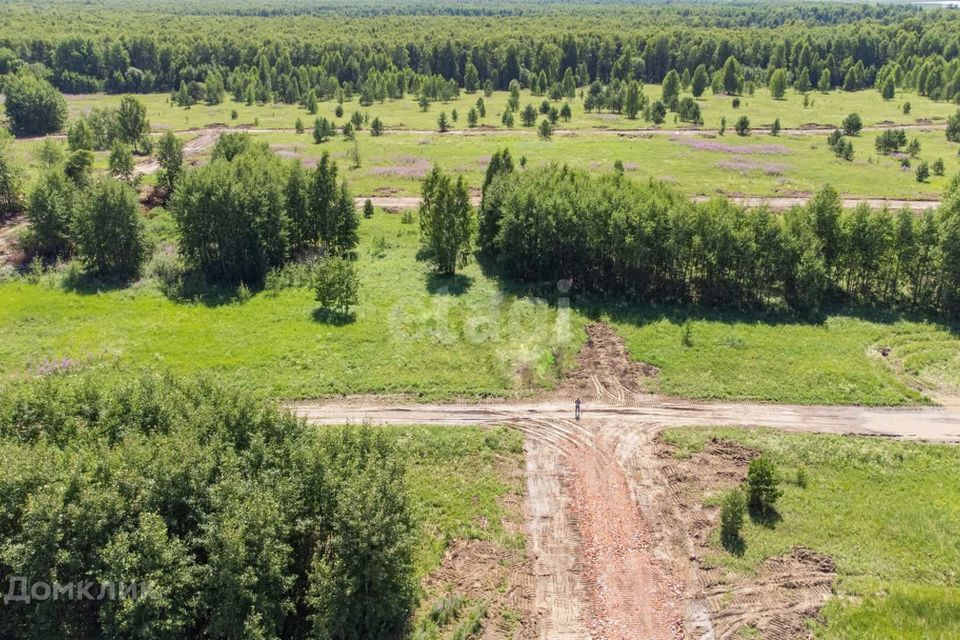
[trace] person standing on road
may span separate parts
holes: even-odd
[[[577,398],[575,402],[575,418],[576,420],[580,420],[581,416],[581,399]]]

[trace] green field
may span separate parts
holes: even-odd
[[[745,138],[734,135],[732,122],[741,114],[749,116],[754,127],[768,126],[778,116],[784,128],[813,124],[837,126],[847,113],[860,112],[866,127],[891,122],[899,124],[940,123],[956,110],[955,105],[908,94],[884,102],[875,91],[811,93],[812,106],[804,109],[801,96],[790,91],[784,100],[773,100],[764,88],[752,96],[743,97],[740,109],[733,110],[728,96],[707,94],[701,103],[707,131],[688,138],[657,134],[619,135],[602,129],[625,130],[651,127],[649,122],[610,113],[583,113],[581,98],[572,100],[574,116],[550,141],[539,140],[535,130],[519,124],[509,130],[499,122],[508,94],[501,91],[486,99],[488,112],[481,129],[466,129],[466,112],[481,94],[463,95],[456,101],[432,104],[428,112],[422,112],[412,98],[360,107],[355,101],[344,103],[345,117],[334,119],[334,102],[320,103],[320,114],[342,125],[355,109],[382,119],[388,131],[378,139],[361,130],[357,145],[362,165],[349,173],[352,188],[359,195],[418,195],[420,180],[433,164],[464,175],[471,185],[479,185],[490,154],[505,146],[534,165],[562,161],[595,171],[609,171],[618,159],[632,178],[663,180],[692,195],[735,195],[788,196],[809,194],[825,183],[832,183],[844,194],[864,197],[921,199],[938,198],[949,177],[960,171],[959,145],[947,142],[941,129],[909,131],[921,142],[920,160],[944,159],[947,177],[932,177],[925,183],[917,183],[912,171],[903,171],[897,158],[878,155],[873,148],[875,133],[866,131],[854,139],[854,162],[840,160],[827,148],[825,131],[812,134],[771,136],[759,131]],[[284,156],[312,162],[325,151],[347,163],[355,145],[339,137],[319,146],[312,142],[312,118],[298,105],[250,105],[228,101],[216,106],[196,105],[188,109],[175,106],[164,93],[137,96],[146,106],[153,130],[173,129],[186,140],[194,136],[189,129],[217,125],[247,127]],[[117,106],[121,96],[96,94],[68,97],[72,119],[96,107]],[[39,168],[31,161],[36,140],[17,141],[16,158],[28,166],[28,178],[32,180]],[[450,114],[455,108],[462,117],[452,127],[467,131],[438,134],[436,122],[440,110]],[[728,126],[725,137],[715,135],[721,116],[727,116]],[[292,129],[297,118],[303,119],[308,131],[298,136]],[[523,92],[521,102],[539,104],[543,99]],[[914,107],[909,116],[902,114],[901,100],[909,100]],[[97,168],[106,168],[106,153],[97,153]],[[668,122],[658,128],[684,128],[689,124]],[[659,86],[646,86],[648,96],[659,96]],[[712,149],[697,148],[705,140],[722,146]]]
[[[678,447],[678,455],[690,455],[701,449],[707,440],[714,437],[730,439],[760,451],[776,464],[785,480],[781,484],[784,493],[777,506],[781,519],[773,528],[748,522],[744,529],[745,553],[739,559],[721,550],[716,532],[713,541],[716,551],[707,561],[728,567],[731,571],[751,573],[764,559],[788,553],[794,546],[803,546],[828,555],[835,561],[839,578],[835,588],[838,595],[825,608],[826,627],[813,623],[817,637],[852,639],[906,638],[947,639],[960,635],[960,584],[956,570],[960,557],[960,544],[955,533],[960,523],[960,449],[951,447],[836,436],[784,434],[768,430],[706,429],[668,429],[663,437]],[[805,490],[790,482],[801,465],[806,468],[810,482]],[[713,504],[718,496],[709,495],[704,498]]]
[[[649,383],[652,390],[689,397],[808,403],[904,404],[923,401],[912,385],[955,387],[960,375],[957,341],[949,327],[897,318],[866,319],[838,313],[816,323],[778,315],[743,316],[678,309],[597,305],[573,298],[571,316],[558,324],[555,292],[537,292],[542,298],[504,287],[500,280],[474,263],[452,281],[431,275],[416,259],[418,226],[378,210],[373,219],[362,221],[358,263],[361,277],[360,303],[353,322],[339,325],[315,321],[313,293],[303,288],[261,292],[241,301],[233,291],[213,291],[186,301],[168,299],[150,276],[125,289],[71,286],[67,267],[40,277],[24,276],[0,285],[0,374],[7,380],[43,370],[64,358],[76,363],[109,361],[166,367],[177,373],[205,373],[221,376],[263,397],[290,399],[354,393],[412,393],[423,399],[469,396],[530,394],[555,383],[585,339],[581,326],[595,317],[608,318],[624,337],[633,357],[661,367],[660,376]],[[170,221],[163,212],[149,222],[157,242],[170,242]],[[691,319],[693,347],[682,346],[680,326]],[[880,345],[894,349],[888,359],[877,355]]]

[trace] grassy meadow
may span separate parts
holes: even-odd
[[[344,103],[344,117],[336,119],[332,100],[320,103],[319,113],[341,126],[356,109],[382,119],[388,131],[376,139],[363,129],[356,137],[361,166],[349,170],[351,188],[359,195],[418,195],[420,180],[434,163],[464,175],[470,185],[479,186],[490,155],[499,148],[509,147],[517,159],[524,158],[532,165],[558,161],[597,171],[610,171],[618,159],[632,179],[660,179],[693,196],[727,195],[788,196],[809,194],[825,183],[832,183],[844,194],[864,197],[922,199],[938,197],[950,176],[960,172],[959,146],[946,141],[941,128],[911,130],[908,135],[921,141],[920,160],[944,159],[947,174],[918,184],[912,170],[903,170],[898,159],[879,155],[874,150],[875,133],[867,131],[854,139],[855,157],[852,163],[836,158],[826,144],[827,131],[803,135],[756,133],[743,138],[734,134],[733,123],[741,113],[749,116],[754,127],[768,126],[778,116],[785,128],[814,124],[835,126],[850,112],[860,113],[866,126],[892,122],[900,124],[938,123],[957,110],[955,105],[906,94],[885,102],[875,91],[818,93],[808,94],[811,105],[804,109],[801,96],[792,91],[782,100],[773,100],[764,88],[752,96],[742,96],[740,109],[733,110],[730,97],[707,94],[701,102],[706,131],[695,135],[673,136],[640,131],[627,136],[618,131],[649,128],[651,123],[611,113],[584,113],[581,98],[572,99],[573,117],[548,141],[540,140],[534,128],[503,126],[499,120],[509,94],[501,91],[486,99],[487,113],[479,129],[466,129],[466,112],[481,94],[462,94],[458,100],[434,104],[423,113],[412,97],[361,107],[355,100]],[[165,93],[137,96],[145,103],[154,132],[172,128],[186,141],[196,135],[189,130],[214,125],[246,127],[282,155],[312,163],[325,151],[351,165],[355,144],[340,137],[319,145],[313,143],[311,132],[313,118],[299,105],[248,105],[228,100],[217,106],[195,105],[187,110],[173,105]],[[121,96],[96,94],[68,96],[70,118],[76,118],[93,108],[116,106]],[[28,185],[40,170],[32,156],[37,140],[19,140],[14,146],[17,159],[27,167]],[[456,109],[460,117],[448,134],[437,133],[436,119],[442,110],[450,115]],[[722,138],[715,133],[722,116],[727,116],[727,133]],[[304,134],[296,134],[292,128],[298,117],[307,126]],[[543,101],[523,91],[521,104]],[[106,152],[97,153],[97,168],[106,168]],[[659,97],[660,87],[651,85],[645,89],[648,96]],[[688,126],[671,120],[658,128],[682,128]],[[910,116],[901,111],[904,100],[912,104]]]
[[[753,572],[764,559],[787,553],[798,545],[829,555],[837,566],[836,595],[824,610],[826,626],[811,622],[817,638],[829,639],[945,639],[960,636],[960,579],[956,570],[960,557],[960,543],[955,535],[960,519],[960,450],[954,447],[837,436],[786,434],[773,431],[718,428],[665,430],[663,438],[677,446],[678,455],[685,456],[700,451],[709,438],[728,438],[760,451],[775,463],[781,473],[783,494],[777,506],[781,519],[772,527],[747,522],[742,533],[746,547],[740,558],[720,549],[718,533],[714,532],[715,553],[706,560],[740,574]],[[805,489],[792,482],[800,466],[806,469],[809,480]],[[714,505],[720,496],[708,495],[704,499]]]
[[[669,308],[595,304],[573,298],[570,314],[558,314],[556,292],[511,289],[475,262],[454,279],[436,278],[417,260],[418,225],[403,223],[400,215],[377,211],[373,218],[362,220],[357,263],[361,279],[360,301],[350,322],[330,324],[316,317],[313,291],[300,288],[259,291],[248,297],[231,290],[206,291],[193,296],[167,297],[148,264],[144,279],[126,288],[101,288],[71,279],[69,267],[38,276],[26,274],[0,284],[0,378],[8,380],[66,364],[110,362],[165,367],[179,373],[220,375],[262,397],[290,399],[357,393],[412,393],[421,399],[525,395],[555,384],[584,340],[583,324],[599,317],[610,321],[625,339],[632,356],[660,367],[661,374],[649,382],[651,390],[696,398],[745,399],[801,403],[905,404],[925,401],[912,387],[931,381],[950,388],[960,378],[957,339],[948,327],[900,318],[873,319],[836,313],[816,322],[772,315],[747,316]],[[172,222],[163,210],[155,210],[148,226],[157,246],[171,243]],[[680,326],[691,321],[693,346],[683,346]],[[892,347],[888,359],[878,355],[879,346]]]

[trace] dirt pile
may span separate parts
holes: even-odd
[[[752,629],[761,637],[782,640],[811,637],[806,625],[808,619],[819,617],[819,612],[830,597],[836,575],[832,559],[805,548],[797,548],[787,555],[767,559],[758,569],[756,575],[742,575],[725,568],[702,563],[702,559],[715,551],[710,545],[710,538],[719,521],[719,508],[704,506],[704,498],[734,488],[745,480],[750,460],[758,453],[735,442],[713,439],[702,450],[687,459],[676,459],[674,448],[658,437],[655,442],[661,475],[669,485],[667,492],[673,499],[655,504],[661,512],[660,525],[674,530],[674,535],[685,530],[687,537],[686,547],[674,536],[673,545],[665,545],[666,553],[676,558],[687,552],[690,562],[688,577],[688,635],[695,629],[717,639],[735,638]]]
[[[639,401],[648,396],[641,380],[657,376],[660,370],[648,364],[635,361],[631,358],[621,337],[606,323],[596,322],[586,326],[587,341],[576,357],[577,367],[564,379],[557,392],[564,397],[580,397],[585,400],[589,399],[610,401],[621,404]]]

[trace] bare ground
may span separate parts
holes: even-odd
[[[700,563],[717,520],[716,510],[703,507],[703,493],[731,487],[741,481],[753,452],[726,442],[711,443],[704,452],[686,461],[677,460],[657,435],[666,426],[703,425],[765,426],[794,431],[854,434],[960,443],[960,415],[948,408],[930,407],[898,409],[772,405],[752,403],[703,403],[644,394],[643,376],[657,375],[655,368],[631,361],[619,337],[603,324],[588,326],[588,341],[578,357],[578,367],[549,398],[538,402],[490,402],[479,404],[427,405],[356,397],[338,401],[297,403],[289,406],[295,413],[316,424],[369,423],[475,425],[511,424],[525,433],[526,473],[525,527],[534,578],[532,614],[535,637],[543,639],[731,638],[748,628],[775,640],[808,637],[804,621],[819,614],[835,577],[831,559],[802,548],[766,562],[755,576],[738,576]],[[573,421],[573,399],[584,399],[584,420]]]
[[[864,203],[875,209],[888,208],[892,210],[908,209],[919,213],[939,206],[940,201],[935,199],[921,200],[870,198],[842,198],[841,203],[844,208],[854,208]],[[784,211],[796,206],[803,205],[810,199],[810,195],[782,196],[767,197],[763,196],[731,195],[725,198],[738,205],[753,208],[765,206],[775,211]],[[418,208],[421,199],[417,196],[384,196],[374,195],[369,197],[373,205],[391,211]],[[707,196],[692,196],[691,201],[702,203],[711,199]],[[473,206],[477,206],[481,203],[479,196],[475,196],[470,198]],[[367,196],[355,198],[358,206],[363,204]]]
[[[0,266],[17,262],[19,253],[17,247],[17,243],[21,233],[27,228],[27,222],[25,216],[21,215],[0,222]]]

